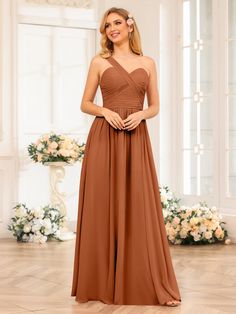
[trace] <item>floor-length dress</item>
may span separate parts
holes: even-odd
[[[73,280],[71,296],[76,296],[76,302],[86,302],[90,300],[99,300],[108,304],[133,305],[153,305],[164,304],[171,299],[181,300],[172,262],[164,224],[157,177],[146,121],[142,120],[136,128],[130,131],[115,129],[102,117],[96,116],[90,129],[87,140],[81,172],[77,229],[74,262]],[[124,120],[129,114],[143,109],[144,97],[149,81],[149,77],[146,70],[140,67],[129,73],[112,56],[107,59],[109,66],[102,75],[100,84],[103,100],[103,106],[117,112]]]

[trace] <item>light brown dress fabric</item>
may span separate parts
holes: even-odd
[[[72,289],[71,296],[76,296],[76,302],[86,302],[90,300],[99,300],[108,304],[131,305],[154,305],[163,304],[172,299],[180,300],[180,295],[172,264],[164,223],[157,178],[146,120],[142,120],[138,127],[131,131],[115,129],[102,117],[95,117],[88,136],[81,172],[77,229]],[[110,64],[103,74],[100,83],[103,99],[103,106],[115,111],[124,119],[130,114],[143,109],[144,96],[149,82],[147,71],[140,67],[129,73],[112,57],[108,57]]]

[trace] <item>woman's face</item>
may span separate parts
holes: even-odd
[[[121,16],[116,13],[110,13],[107,18],[105,25],[105,30],[106,34],[110,41],[111,41],[114,43],[119,43],[128,40],[128,34],[131,29],[128,25],[125,19]]]

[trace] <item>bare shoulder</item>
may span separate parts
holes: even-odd
[[[154,59],[148,56],[142,56],[142,61],[143,63],[150,71],[155,69],[156,64]]]
[[[94,56],[91,60],[91,65],[97,68],[98,69],[100,69],[103,65],[105,61],[105,59],[98,54]]]

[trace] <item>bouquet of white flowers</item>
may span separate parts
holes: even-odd
[[[31,143],[28,147],[28,152],[31,159],[35,162],[39,162],[43,164],[47,162],[62,162],[73,163],[77,161],[77,160],[82,161],[84,154],[85,146],[85,142],[80,145],[73,139],[69,138],[68,136],[62,135],[58,135],[54,133],[45,134],[40,137],[35,143]]]
[[[172,192],[168,186],[159,186],[159,189],[161,201],[164,216],[166,216],[169,212],[169,211],[177,209],[179,206],[180,199],[176,198],[176,197],[173,192]]]
[[[25,204],[18,203],[14,208],[14,217],[11,218],[11,223],[12,224],[8,225],[8,230],[12,231],[18,242],[33,242],[44,243],[48,240],[54,239],[59,240],[60,230],[63,226],[65,219],[65,217],[61,215],[59,210],[56,208],[48,206],[36,209],[28,209]]]
[[[222,218],[215,207],[208,208],[206,203],[203,202],[190,207],[186,206],[182,206],[176,209],[170,210],[165,217],[165,223],[167,235],[169,241],[174,244],[203,244],[221,242],[226,240],[227,235],[227,231],[223,226],[224,222],[221,221]],[[228,239],[225,241],[230,241]],[[227,242],[224,243],[228,244]]]

